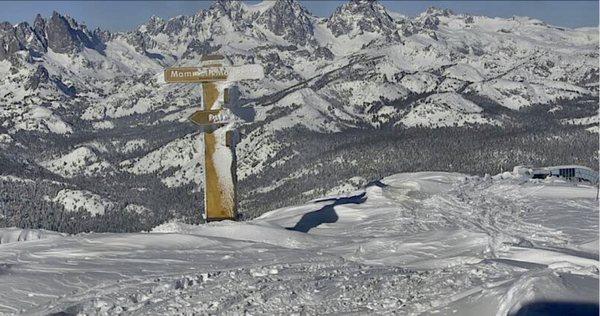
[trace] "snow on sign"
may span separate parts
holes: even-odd
[[[218,55],[207,55],[202,57],[202,67],[192,67],[170,68],[165,70],[164,75],[166,83],[202,83],[202,110],[194,112],[189,118],[190,121],[203,127],[208,127],[203,130],[204,150],[204,217],[206,221],[227,220],[236,220],[238,216],[237,211],[237,186],[235,144],[236,133],[229,121],[229,111],[226,107],[229,101],[228,92],[228,87],[238,80],[253,79],[259,79],[264,76],[262,67],[258,65],[247,65],[233,67],[225,57]]]

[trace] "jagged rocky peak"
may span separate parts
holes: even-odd
[[[190,18],[187,16],[180,15],[180,16],[175,17],[168,20],[164,25],[163,29],[163,33],[171,35],[177,35],[181,33],[183,29],[189,22],[188,22]]]
[[[244,4],[240,1],[218,0],[213,3],[209,9],[209,12],[213,12],[214,14],[227,16],[232,19],[243,19]]]
[[[426,11],[420,14],[415,20],[418,25],[425,29],[433,30],[437,29],[440,22],[439,17],[449,17],[455,14],[454,12],[448,9],[443,9],[435,7],[429,7]]]
[[[124,34],[125,40],[130,44],[135,47],[136,51],[140,53],[145,53],[149,49],[156,47],[156,43],[152,40],[151,36],[155,36],[164,32],[167,21],[160,17],[153,14],[148,21],[141,25],[135,30]]]
[[[47,48],[47,40],[45,32],[46,26],[46,20],[40,15],[42,14],[37,14],[33,24],[33,31],[37,38],[43,46],[44,52]]]
[[[154,15],[150,17],[150,18],[147,22],[141,25],[138,29],[138,30],[142,32],[146,32],[150,34],[155,35],[159,33],[163,30],[165,24],[165,20],[162,18],[155,15]]]
[[[66,53],[71,52],[78,48],[79,44],[74,35],[69,21],[62,16],[58,12],[54,11],[46,26],[46,31],[48,42],[49,48],[58,53]]]
[[[252,23],[256,20],[258,11],[254,10],[248,10],[248,6],[241,1],[216,0],[205,14],[206,15],[211,17],[213,21],[217,21],[221,24],[225,23],[231,26],[236,32],[246,33],[252,29]],[[228,28],[228,27],[223,28],[219,26],[212,25],[211,34],[217,34]]]
[[[93,31],[92,35],[95,41],[99,42],[101,47],[103,44],[101,43],[105,43],[109,41],[115,37],[115,34],[114,34],[107,30],[103,30],[98,27]]]
[[[396,24],[394,20],[386,10],[384,6],[377,1],[371,0],[352,0],[336,9],[327,22],[327,26],[336,37],[345,34],[350,36],[367,32],[378,33],[388,35],[396,32]]]
[[[437,16],[441,16],[448,17],[452,15],[454,15],[454,13],[452,10],[448,9],[443,9],[436,7],[435,7],[431,6],[433,7],[428,7],[426,11],[423,13],[426,15]]]
[[[84,25],[80,25],[73,19],[67,16],[64,16],[55,11],[46,24],[45,31],[47,39],[48,47],[57,53],[69,53],[81,51],[85,47],[97,49],[102,45],[101,40],[96,34],[90,33]]]
[[[46,51],[46,41],[44,29],[45,25],[44,20],[38,15],[32,28],[27,22],[22,22],[14,26],[11,23],[7,22],[0,23],[0,60],[10,59],[15,56],[15,53],[19,51],[31,51],[41,53]]]
[[[315,43],[314,36],[313,16],[296,0],[276,0],[256,18],[255,23],[262,25],[275,34],[280,36],[284,39],[294,44],[303,46],[309,44]]]
[[[42,16],[42,15],[38,13],[35,18],[33,26],[35,31],[42,36],[45,29],[46,21]]]
[[[28,41],[28,38],[33,32],[28,23],[26,22],[23,22],[19,23],[14,27],[15,33],[17,37],[20,42],[25,43]]]
[[[14,27],[8,22],[2,22],[0,25],[0,60],[6,60],[16,52],[23,49],[22,45],[19,41]]]

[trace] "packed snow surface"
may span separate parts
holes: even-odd
[[[567,303],[582,312],[596,311],[598,294],[598,205],[595,187],[555,180],[530,180],[511,173],[482,177],[454,173],[422,172],[391,176],[352,194],[325,198],[303,205],[271,211],[254,220],[245,222],[219,222],[196,226],[172,222],[156,227],[151,233],[91,234],[0,244],[0,313],[47,314],[57,312],[92,314],[168,315],[173,314],[269,314],[390,313],[415,314],[498,315],[513,314],[524,308],[538,310],[551,307],[552,302]]]
[[[13,227],[8,228],[0,228],[0,244],[4,244],[16,242],[30,241],[33,240],[57,238],[66,236],[66,234],[57,232],[40,229],[24,229]]]

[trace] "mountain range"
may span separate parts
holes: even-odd
[[[390,11],[377,1],[348,1],[326,18],[315,17],[296,0],[277,0],[251,5],[238,1],[215,1],[209,8],[188,16],[179,16],[166,20],[155,16],[129,33],[92,30],[70,17],[54,12],[51,17],[36,16],[34,23],[0,23],[0,226],[36,227],[69,232],[146,230],[174,218],[193,223],[200,221],[202,160],[201,131],[186,120],[200,106],[201,88],[197,85],[166,85],[161,73],[169,66],[198,66],[203,55],[217,53],[225,55],[235,65],[258,63],[264,67],[265,79],[239,82],[232,92],[232,111],[238,116],[243,137],[238,147],[241,213],[251,218],[280,206],[303,202],[320,196],[353,190],[384,176],[404,171],[448,170],[482,174],[496,172],[519,164],[538,165],[575,163],[598,168],[598,28],[563,29],[529,17],[497,18],[456,13],[432,7],[414,18]]]

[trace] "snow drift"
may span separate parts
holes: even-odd
[[[391,313],[415,314],[502,315],[553,310],[575,310],[582,313],[598,313],[598,207],[595,187],[558,180],[531,180],[512,173],[482,177],[454,173],[422,172],[393,175],[352,194],[327,197],[306,204],[271,211],[249,222],[218,222],[197,226],[171,222],[157,227],[150,233],[122,234],[87,234],[0,245],[0,313],[46,314],[56,312],[95,314],[177,314],[200,313],[262,314]]]

